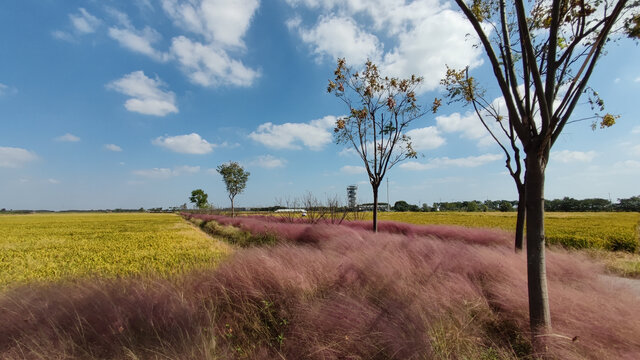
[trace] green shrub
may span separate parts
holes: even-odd
[[[276,234],[269,232],[262,232],[253,234],[230,225],[226,226],[218,223],[212,220],[204,222],[205,221],[200,220],[200,227],[206,232],[211,235],[220,237],[229,243],[243,247],[273,245],[275,244],[280,240]]]

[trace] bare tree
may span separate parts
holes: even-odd
[[[509,146],[515,155],[521,148],[525,155],[524,191],[525,195],[529,313],[534,346],[539,350],[540,339],[552,330],[549,310],[545,258],[544,199],[545,168],[549,160],[550,150],[570,120],[573,111],[583,93],[590,90],[587,84],[604,49],[613,34],[625,32],[629,36],[638,37],[638,2],[624,0],[614,1],[606,0],[580,1],[558,0],[538,0],[526,6],[522,0],[474,0],[468,3],[463,0],[454,0],[472,25],[486,53],[504,100],[507,114],[505,118],[495,118],[506,131],[511,143],[503,147],[504,152]],[[478,105],[477,90],[463,86],[461,96],[472,96],[466,100]],[[605,114],[600,116],[600,127],[607,127],[615,124],[615,115]],[[602,101],[598,98],[594,103],[601,107]],[[465,75],[465,81],[470,82],[471,78]]]
[[[347,66],[345,59],[338,59],[334,80],[329,81],[328,92],[333,93],[348,106],[349,115],[336,121],[335,138],[337,144],[346,144],[352,146],[363,161],[373,192],[373,231],[377,233],[378,189],[387,171],[399,162],[408,158],[414,158],[418,155],[412,148],[410,139],[404,132],[410,123],[423,115],[417,102],[415,91],[424,78],[413,76],[406,79],[384,77],[379,74],[378,67],[368,60],[362,72],[358,72]]]

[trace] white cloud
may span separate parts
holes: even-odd
[[[58,184],[61,182],[58,180],[53,178],[49,178],[48,180],[47,178],[47,182],[51,184]]]
[[[401,168],[409,170],[416,170],[416,171],[455,166],[456,167],[462,167],[469,168],[481,166],[487,163],[499,160],[503,158],[503,155],[499,154],[485,154],[477,156],[472,156],[461,158],[450,158],[446,157],[429,159],[429,161],[425,163],[421,163],[414,161],[405,162],[399,165]]]
[[[151,179],[166,179],[172,177],[179,176],[183,174],[192,174],[197,173],[201,170],[199,166],[180,166],[172,169],[168,168],[158,168],[135,170],[133,172],[134,175]]]
[[[315,151],[321,150],[324,146],[332,141],[332,136],[329,131],[335,124],[336,116],[325,116],[324,118],[313,120],[308,123],[285,123],[280,125],[276,125],[270,122],[262,124],[253,132],[249,134],[250,138],[263,144],[268,147],[278,149],[301,149],[303,146]]]
[[[640,145],[634,145],[636,146],[632,146],[631,149],[632,154],[636,156],[640,156]]]
[[[16,89],[7,85],[0,83],[0,96],[1,96],[12,93],[16,93],[17,91]]]
[[[632,129],[632,133],[635,134],[640,134],[640,126],[636,126]]]
[[[69,18],[76,32],[82,34],[87,34],[95,32],[97,28],[101,22],[98,18],[92,15],[87,11],[83,8],[79,8],[79,13],[75,14],[70,14]]]
[[[381,45],[376,36],[365,31],[359,27],[353,19],[347,17],[329,16],[319,18],[318,22],[313,28],[309,29],[300,28],[299,33],[303,42],[311,45],[314,53],[318,56],[318,61],[328,56],[331,61],[335,61],[336,58],[343,57],[347,59],[348,63],[353,64],[358,66],[362,64],[368,59],[376,60],[380,58],[382,52]],[[289,21],[288,26],[293,26],[296,24]]]
[[[0,167],[16,168],[21,166],[26,163],[39,159],[35,153],[25,149],[13,147],[0,147]]]
[[[251,164],[268,169],[281,168],[285,166],[287,161],[284,159],[275,157],[271,155],[263,155],[256,158]]]
[[[191,0],[187,1],[173,0],[162,0],[162,7],[176,25],[188,31],[204,37],[208,42],[227,47],[244,47],[243,38],[249,27],[252,18],[259,5],[259,0]]]
[[[132,27],[116,28],[118,27],[110,27],[108,33],[110,37],[117,41],[121,46],[130,50],[136,52],[146,55],[156,60],[163,62],[169,60],[169,54],[157,51],[152,45],[161,39],[160,33],[147,26],[142,30],[138,30]]]
[[[162,136],[155,139],[151,142],[155,145],[163,147],[178,153],[189,154],[206,154],[212,152],[216,145],[208,142],[195,132],[187,135],[169,136]]]
[[[176,172],[179,174],[187,173],[188,174],[194,174],[199,172],[200,170],[200,166],[189,166],[185,165],[183,166],[182,166],[174,168],[174,172]]]
[[[51,36],[55,38],[56,39],[70,42],[74,42],[75,40],[75,38],[70,34],[66,32],[59,30],[55,30],[51,32]]]
[[[340,156],[348,157],[353,156],[358,156],[358,152],[352,147],[347,147],[349,148],[344,148],[337,154]]]
[[[638,77],[634,79],[634,82],[640,82],[640,77]]]
[[[428,127],[420,128],[407,131],[406,134],[411,138],[411,142],[414,150],[429,150],[437,148],[445,144],[446,140],[442,137],[438,128],[433,126]]]
[[[79,142],[81,139],[73,134],[67,133],[63,135],[55,138],[54,140],[60,142]]]
[[[136,71],[126,75],[119,79],[107,84],[107,88],[114,90],[131,97],[125,103],[125,108],[130,111],[148,115],[161,116],[165,116],[170,113],[177,113],[178,109],[175,103],[175,93],[161,89],[167,86],[156,76],[155,80],[145,76],[144,71]]]
[[[566,163],[581,162],[591,162],[596,155],[596,151],[589,151],[585,152],[577,151],[562,150],[553,152],[550,156],[550,160],[556,162]]]
[[[121,152],[122,150],[123,149],[119,146],[114,144],[107,144],[103,147],[108,150],[110,151],[117,152]]]
[[[437,126],[440,131],[447,133],[459,132],[461,133],[461,137],[469,139],[479,139],[487,135],[487,131],[477,117],[475,113],[469,112],[464,115],[464,116],[457,112],[446,116],[437,116],[436,119]]]
[[[449,9],[450,4],[436,0],[432,0],[408,2],[404,0],[286,0],[292,6],[305,6],[318,12],[318,24],[310,30],[299,30],[302,41],[311,45],[316,54],[320,53],[333,58],[346,55],[348,64],[359,67],[367,56],[380,63],[382,73],[400,77],[407,77],[413,74],[424,76],[425,80],[419,91],[435,90],[439,85],[439,80],[445,76],[445,64],[455,68],[460,68],[469,65],[472,69],[482,64],[483,51],[480,47],[474,46],[477,42],[473,28],[460,12]],[[295,18],[288,20],[287,26],[305,29]],[[378,40],[386,37],[393,46],[383,53],[384,44]]]
[[[478,47],[474,47],[475,37],[466,35],[475,33],[471,26],[461,13],[450,10],[444,10],[438,13],[428,16],[420,20],[411,31],[399,33],[397,47],[385,55],[382,67],[383,72],[393,76],[406,77],[415,74],[425,77],[421,91],[435,90],[439,85],[439,81],[446,75],[446,65],[452,68],[461,68],[468,65],[471,69],[481,66],[483,51]]]
[[[250,86],[260,76],[259,72],[245,66],[242,62],[230,58],[228,54],[222,49],[210,44],[204,44],[190,39],[184,36],[173,37],[171,48],[171,53],[177,60],[192,82],[206,87],[223,85]]]
[[[342,167],[340,170],[343,173],[352,175],[365,174],[366,174],[366,170],[363,166],[359,166],[347,165]]]

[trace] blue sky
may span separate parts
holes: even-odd
[[[215,206],[227,206],[228,201],[221,178],[213,169],[224,161],[239,161],[251,174],[246,191],[236,199],[239,206],[266,206],[310,192],[321,198],[336,195],[346,201],[346,185],[359,184],[359,202],[371,202],[371,192],[359,158],[332,141],[332,123],[347,111],[344,104],[325,90],[338,56],[357,66],[369,58],[380,64],[384,73],[396,76],[420,75],[426,78],[418,99],[426,107],[442,92],[438,85],[447,65],[457,68],[471,63],[473,74],[484,81],[490,93],[495,91],[486,61],[467,36],[471,29],[451,4],[436,0],[414,2],[402,0],[177,0],[83,1],[24,0],[3,3],[0,18],[0,209],[76,209],[166,207],[185,204],[192,189],[203,188]],[[626,39],[611,45],[590,83],[605,100],[608,111],[622,116],[612,129],[592,131],[587,121],[569,125],[554,147],[547,172],[546,197],[627,197],[640,194],[640,111],[637,106],[640,84],[640,47]],[[389,173],[389,197],[392,203],[400,199],[417,204],[457,200],[516,199],[516,192],[511,178],[505,172],[503,156],[466,107],[443,106],[437,115],[429,114],[413,123],[411,136],[422,157],[395,167]],[[575,112],[576,119],[590,114],[586,104]],[[386,186],[380,197],[386,199]]]

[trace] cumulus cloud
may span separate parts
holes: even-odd
[[[591,162],[596,155],[596,151],[589,151],[585,152],[577,151],[562,150],[560,151],[556,151],[551,154],[550,159],[551,161],[564,163],[585,162]]]
[[[366,170],[363,166],[359,166],[347,165],[342,167],[341,167],[340,171],[345,174],[353,175],[366,174]]]
[[[258,156],[255,160],[250,163],[253,165],[268,169],[280,168],[285,167],[287,161],[284,159],[275,157],[271,155],[261,155],[263,156]]]
[[[407,77],[414,73],[424,76],[425,82],[420,91],[433,90],[439,86],[439,81],[445,74],[445,64],[455,68],[467,66],[474,68],[482,64],[482,49],[474,46],[477,42],[474,30],[462,14],[449,8],[447,3],[436,0],[418,1],[408,2],[404,0],[383,1],[379,0],[286,0],[293,7],[304,6],[319,13],[317,24],[308,30],[299,18],[288,19],[287,24],[290,29],[299,29],[298,33],[302,41],[311,47],[316,55],[321,54],[333,59],[337,56],[346,56],[348,64],[358,66],[368,57],[380,63],[383,73],[400,77]],[[394,45],[383,52],[385,44],[378,39],[387,38]]]
[[[110,151],[117,152],[121,152],[122,150],[123,149],[119,146],[114,144],[107,144],[103,147],[108,150]]]
[[[636,126],[632,129],[632,133],[635,134],[640,134],[640,126]]]
[[[437,128],[442,132],[449,133],[459,132],[463,138],[476,140],[487,136],[487,131],[474,113],[469,112],[464,115],[457,113],[453,113],[449,115],[436,117]]]
[[[411,142],[414,150],[431,150],[439,147],[445,144],[446,140],[442,137],[438,128],[433,126],[428,127],[420,128],[407,131],[406,134],[411,138]]]
[[[189,154],[206,154],[212,152],[216,145],[208,142],[195,132],[187,135],[169,136],[162,136],[155,139],[151,142],[155,145],[163,147],[178,153]]]
[[[134,169],[133,174],[137,176],[152,179],[165,179],[186,174],[192,174],[197,173],[201,170],[199,166],[178,166],[180,167],[168,168],[158,168],[135,170]]]
[[[469,168],[476,167],[495,161],[502,159],[504,155],[498,154],[485,154],[477,156],[472,156],[461,158],[451,158],[445,157],[428,159],[430,160],[424,163],[413,161],[406,162],[399,165],[403,169],[419,171],[422,170],[427,170],[436,168],[451,167],[462,167]]]
[[[276,125],[270,122],[262,124],[253,132],[249,134],[250,138],[268,147],[276,149],[301,149],[303,146],[315,151],[321,150],[324,146],[332,141],[332,136],[330,130],[334,125],[336,120],[336,116],[325,116],[324,118],[313,120],[308,123],[285,123],[280,125]]]
[[[165,116],[170,113],[177,113],[178,109],[175,103],[175,93],[162,89],[166,86],[163,81],[158,78],[152,79],[146,76],[143,71],[136,71],[126,75],[119,79],[107,84],[108,89],[114,90],[131,97],[125,103],[125,108],[130,111],[148,115],[161,116]]]
[[[236,52],[245,50],[244,38],[253,17],[259,6],[259,0],[162,0],[162,8],[177,26],[195,35],[197,40],[190,36],[180,35],[172,39],[169,56],[178,62],[190,81],[201,86],[210,87],[229,85],[238,86],[251,86],[260,75],[259,71],[252,69],[230,55],[230,51]]]
[[[351,63],[358,64],[363,64],[368,58],[375,60],[380,59],[382,51],[380,42],[376,36],[365,31],[359,27],[353,19],[347,17],[333,16],[325,16],[320,18],[317,24],[313,27],[309,29],[299,28],[299,33],[302,41],[310,45],[320,61],[326,57],[333,61],[337,58],[346,58]],[[300,23],[293,20],[287,23],[288,27],[293,28],[299,27]]]
[[[439,82],[446,74],[446,65],[452,68],[460,68],[468,66],[472,69],[482,65],[482,50],[478,47],[474,47],[475,37],[466,34],[474,34],[474,30],[463,15],[455,11],[449,10],[442,11],[422,18],[411,30],[398,33],[398,45],[392,50],[385,54],[381,69],[387,74],[400,77],[407,77],[414,73],[424,77],[424,83],[420,91],[427,91],[434,90],[439,86]]]
[[[68,133],[64,134],[64,135],[56,137],[54,140],[60,142],[79,142],[81,139],[78,137],[72,134]]]
[[[172,56],[179,62],[182,68],[187,74],[191,82],[206,87],[223,85],[250,86],[260,76],[259,72],[246,66],[240,61],[231,58],[223,49],[211,44],[204,44],[190,39],[184,36],[179,36],[172,39],[171,52]]]
[[[259,0],[197,0],[193,1],[167,0],[162,0],[162,7],[176,25],[188,31],[204,37],[208,42],[228,46],[244,47],[242,39],[249,27],[252,18],[259,5]]]
[[[13,147],[0,147],[0,167],[12,168],[16,168],[21,166],[29,162],[34,161],[39,158],[37,156],[34,152],[21,148]]]

